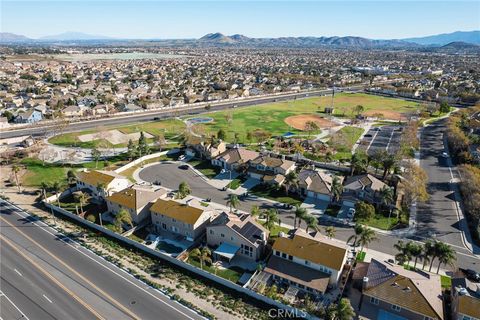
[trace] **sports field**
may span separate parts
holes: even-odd
[[[261,130],[266,132],[269,136],[281,135],[288,132],[299,134],[306,134],[299,129],[304,129],[305,121],[315,121],[321,129],[330,128],[333,124],[327,119],[321,119],[326,116],[323,112],[325,107],[331,105],[331,96],[322,96],[283,102],[278,102],[247,107],[237,108],[208,113],[201,116],[212,117],[214,122],[194,125],[194,130],[200,134],[215,134],[221,129],[226,131],[226,141],[233,141],[236,133],[239,142],[246,142],[247,133]],[[419,103],[404,100],[359,93],[350,94],[346,93],[336,94],[334,99],[335,111],[334,115],[340,117],[355,117],[354,107],[362,104],[365,114],[373,114],[378,113],[396,120],[404,113],[419,109]],[[125,134],[143,131],[155,136],[162,132],[167,139],[174,137],[185,130],[185,124],[177,120],[166,120],[118,127],[104,128],[107,130],[116,129]],[[77,137],[81,135],[98,132],[98,130],[91,130],[82,132],[65,134],[51,138],[49,142],[64,146],[73,146],[90,148],[100,144],[113,145],[108,141],[97,140],[85,142],[81,142]],[[114,146],[118,147],[125,146],[125,143]]]

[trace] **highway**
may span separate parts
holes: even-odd
[[[304,98],[312,96],[318,96],[331,94],[331,89],[298,93],[292,93],[276,96],[260,97],[253,99],[224,102],[212,102],[210,110],[207,111],[204,104],[196,106],[191,105],[184,107],[170,108],[166,109],[154,110],[147,112],[134,113],[127,115],[118,115],[107,118],[94,119],[78,122],[71,122],[63,132],[73,132],[95,128],[102,126],[122,125],[132,123],[146,121],[152,121],[156,118],[161,119],[165,119],[188,114],[196,114],[237,107],[247,106]],[[28,135],[43,136],[51,133],[55,129],[55,125],[34,125],[30,127],[19,129],[3,130],[0,137],[3,139]],[[362,86],[356,86],[343,89],[351,92],[364,90]]]
[[[0,225],[1,256],[0,283],[0,319],[7,319],[160,319],[203,319],[198,314],[172,300],[86,249],[58,233],[53,229],[2,200],[1,204]]]

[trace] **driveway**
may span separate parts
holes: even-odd
[[[312,214],[318,217],[323,215],[325,212],[329,204],[329,201],[311,198],[312,197],[307,197],[303,203],[302,203],[301,207],[305,208]]]

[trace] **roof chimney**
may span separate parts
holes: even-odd
[[[366,289],[368,287],[369,279],[368,277],[363,277],[362,285],[362,289]]]

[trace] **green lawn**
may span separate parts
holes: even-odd
[[[332,157],[336,160],[342,160],[340,159],[351,160],[351,151],[353,146],[363,133],[365,131],[361,128],[359,128],[350,126],[346,126],[335,133],[327,143],[337,151]]]
[[[285,227],[280,226],[277,224],[276,223],[270,232],[270,237],[278,237],[278,235],[281,231],[282,232],[286,234],[291,230]],[[262,225],[264,224],[261,221]]]
[[[50,184],[55,182],[66,183],[66,175],[68,168],[53,164],[47,164],[46,162],[44,166],[41,160],[27,158],[20,161],[21,165],[25,166],[27,172],[22,178],[22,184],[25,186],[40,186],[44,182]]]
[[[291,193],[287,196],[283,190],[277,189],[275,187],[267,186],[260,184],[249,190],[249,192],[257,196],[273,200],[279,202],[292,205],[299,205],[304,202],[302,198],[295,194]]]
[[[208,178],[211,179],[213,178],[220,173],[221,169],[220,167],[214,166],[212,165],[210,161],[206,160],[200,161],[202,160],[192,160],[188,162],[188,163],[198,170]]]
[[[394,215],[391,216],[390,219],[382,214],[377,213],[374,217],[369,220],[359,220],[357,221],[358,223],[368,225],[368,226],[384,230],[390,230],[394,227],[399,223],[399,219]]]
[[[115,126],[102,128],[102,130],[106,130],[117,129],[126,134],[143,131],[151,134],[155,136],[162,133],[166,139],[177,141],[175,137],[182,133],[185,128],[185,124],[181,121],[173,119],[157,121],[152,122],[140,123],[132,125],[116,127]],[[88,142],[83,142],[78,139],[78,136],[97,132],[100,130],[96,130],[88,130],[80,132],[60,134],[49,139],[50,143],[66,147],[70,146],[86,148],[101,147],[111,147],[112,145],[108,140],[96,140]],[[112,146],[116,147],[125,147],[126,143],[118,144]],[[154,141],[154,139],[146,139],[149,143]]]
[[[452,281],[451,277],[445,275],[441,275],[440,277],[441,283],[441,287],[444,288],[451,288],[452,282]]]
[[[233,282],[234,283],[238,282],[244,271],[234,267],[227,269],[219,269],[218,267],[216,271],[213,266],[209,265],[204,264],[202,269],[211,273]],[[199,268],[201,268],[200,263],[197,259],[189,257],[187,261],[190,264]]]
[[[226,186],[230,189],[234,190],[238,188],[243,183],[242,180],[238,179],[234,179]]]
[[[246,139],[247,132],[252,132],[259,128],[267,131],[272,135],[280,135],[288,132],[299,133],[301,132],[289,127],[284,121],[285,118],[293,115],[306,114],[317,114],[322,113],[325,107],[331,104],[331,96],[325,96],[323,97],[314,97],[292,101],[279,102],[213,112],[203,115],[214,119],[212,123],[197,125],[204,127],[203,131],[216,133],[220,129],[226,130],[227,136],[227,141],[232,141],[235,133],[238,133],[240,142],[247,142]],[[419,107],[419,103],[403,100],[359,93],[352,94],[340,93],[335,96],[335,115],[340,116],[353,116],[352,112],[355,105],[362,105],[365,111],[374,110],[386,110],[404,112],[415,110]],[[230,123],[228,122],[226,116],[229,114],[233,115]]]
[[[358,253],[356,257],[356,261],[363,262],[365,258],[366,254],[366,252],[362,251]]]

